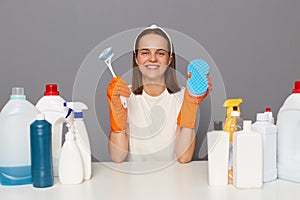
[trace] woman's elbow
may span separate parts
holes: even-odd
[[[181,156],[177,159],[179,163],[184,164],[191,162],[192,158],[189,156]]]
[[[123,157],[119,156],[111,156],[111,160],[116,163],[122,163],[125,159],[125,157],[121,156]]]

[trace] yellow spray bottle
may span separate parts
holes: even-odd
[[[232,170],[233,163],[233,159],[232,161],[233,155],[233,147],[232,149],[233,134],[237,131],[242,130],[243,119],[240,116],[241,112],[239,106],[243,101],[240,97],[239,99],[229,99],[225,101],[223,106],[227,108],[226,120],[225,121],[223,125],[223,129],[225,132],[229,132],[229,154],[228,173],[228,183],[231,184],[233,180],[233,168]]]
[[[237,111],[240,112],[240,110],[239,106],[243,101],[243,99],[242,98],[238,98],[236,99],[228,99],[224,102],[223,107],[226,107],[227,111],[226,112],[226,119],[231,117],[231,112],[233,111],[233,107],[235,106],[237,107]]]

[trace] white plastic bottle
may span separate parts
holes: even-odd
[[[263,182],[268,182],[273,181],[277,179],[277,127],[273,124],[269,122],[269,119],[268,114],[264,113],[257,113],[257,121],[252,125],[252,129],[253,131],[261,134],[263,139]]]
[[[222,122],[220,121],[215,121],[214,124],[214,130],[210,132],[207,133],[208,158],[208,179],[209,185],[216,186],[227,185],[228,183],[228,163],[229,141],[229,133],[227,132],[222,131]]]
[[[55,84],[47,84],[46,89],[44,93],[44,96],[37,102],[36,106],[39,111],[45,115],[45,119],[52,125],[52,150],[53,166],[53,170],[54,176],[58,176],[58,161],[61,150],[62,144],[62,137],[63,131],[62,133],[63,124],[65,121],[65,117],[67,113],[67,109],[63,107],[63,103],[66,101],[60,96],[59,97],[59,92],[57,89],[57,85]]]
[[[87,110],[88,108],[84,103],[80,102],[66,102],[64,105],[69,108],[73,110],[74,114],[74,119],[73,123],[75,136],[76,138],[76,142],[80,151],[83,162],[84,172],[84,179],[88,181],[91,177],[92,170],[91,163],[91,149],[88,134],[83,118],[83,110]]]
[[[300,81],[295,81],[295,87],[292,93],[285,101],[280,109],[278,113],[277,119],[278,137],[278,178],[296,182],[300,182]]]
[[[30,102],[26,100],[26,96],[24,94],[24,88],[14,87],[16,88],[12,88],[12,94],[9,101],[7,103],[3,108],[1,112],[0,121],[0,180],[2,185],[17,185],[30,184],[32,181],[31,168],[30,145],[30,124],[35,120],[36,116],[39,112]]]
[[[73,132],[73,129],[69,127],[69,131],[66,133],[65,137],[65,141],[63,145],[59,160],[59,166],[58,170],[59,180],[62,184],[79,184],[83,182],[84,174],[83,164],[80,152],[75,140],[75,136]]]
[[[263,174],[262,176],[263,170],[262,139],[262,135],[251,130],[251,120],[244,120],[243,125],[243,130],[235,133],[233,137],[233,184],[238,188],[261,188],[263,181]]]
[[[275,123],[274,119],[273,114],[270,107],[268,107],[266,108],[264,113],[267,113],[269,117],[269,122],[273,124],[275,124]]]

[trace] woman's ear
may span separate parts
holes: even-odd
[[[134,55],[135,63],[137,66],[139,65],[137,59],[137,53],[132,54]]]
[[[173,58],[172,54],[169,58],[168,65],[170,65],[173,59]]]

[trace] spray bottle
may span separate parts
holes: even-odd
[[[240,114],[241,112],[240,113],[240,109],[239,105],[243,102],[243,99],[242,98],[239,98],[235,99],[228,99],[224,102],[223,107],[226,107],[226,119],[227,119],[231,117],[231,112],[233,111],[233,107],[236,106],[237,108],[237,110]]]
[[[84,103],[80,102],[65,102],[63,106],[69,108],[68,115],[67,113],[66,119],[73,111],[74,113],[74,121],[73,123],[76,140],[77,145],[80,151],[83,162],[84,174],[84,180],[89,180],[91,177],[91,170],[92,172],[91,165],[91,149],[88,134],[83,118],[83,110],[87,110],[88,108]]]
[[[62,133],[63,123],[65,122],[65,118],[67,111],[67,109],[63,107],[62,106],[65,101],[60,95],[59,91],[57,89],[57,85],[55,84],[47,84],[46,89],[44,93],[44,96],[37,102],[36,107],[39,111],[45,115],[45,119],[52,125],[52,152],[53,166],[53,170],[54,176],[58,176],[58,160],[60,155],[62,143]]]
[[[229,154],[228,173],[228,183],[231,184],[233,183],[233,135],[234,133],[243,129],[243,120],[240,116],[241,114],[239,106],[242,101],[244,101],[240,98],[238,99],[229,99],[225,101],[223,106],[227,108],[227,114],[226,118],[223,125],[223,129],[224,131],[229,133]]]

